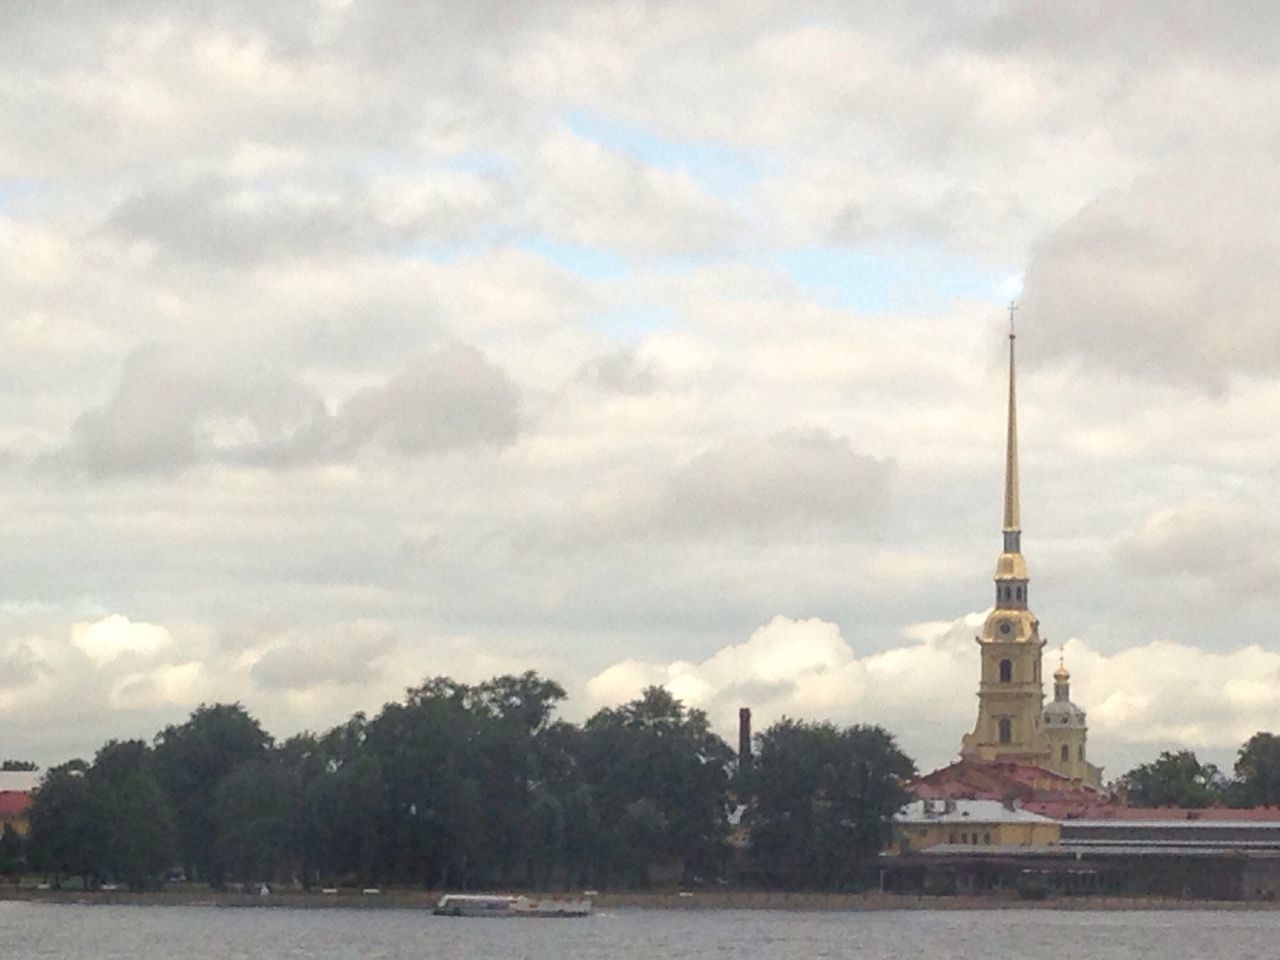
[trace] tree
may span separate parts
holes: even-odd
[[[213,797],[212,816],[213,827],[212,860],[216,877],[229,876],[241,881],[258,881],[289,878],[292,874],[295,831],[295,812],[298,806],[299,783],[285,766],[273,758],[248,760],[219,781]]]
[[[26,864],[25,853],[25,845],[23,840],[11,823],[5,821],[0,838],[0,874],[15,878],[22,873]]]
[[[95,883],[104,873],[104,841],[102,831],[105,811],[98,795],[85,775],[87,765],[80,759],[49,769],[35,797],[30,812],[30,843],[35,867],[51,874],[56,887],[61,885],[68,876],[80,876],[87,886]]]
[[[91,792],[100,805],[103,869],[112,879],[124,881],[133,889],[152,889],[160,887],[179,856],[176,820],[170,800],[155,776],[155,760],[152,750],[142,740],[109,741],[98,751],[92,766],[85,774]]]
[[[107,801],[106,805],[110,818],[104,829],[105,863],[112,875],[136,890],[156,889],[162,886],[178,855],[179,849],[177,828],[167,795],[153,776],[146,772],[138,771],[129,775]]]
[[[761,734],[751,779],[756,798],[749,815],[753,857],[768,882],[787,887],[825,887],[854,885],[862,878],[865,862],[883,848],[890,835],[892,817],[909,798],[901,783],[915,774],[915,765],[897,746],[892,736],[879,727],[859,725],[841,729],[829,723],[808,723],[783,719]]]
[[[728,832],[728,782],[735,753],[711,730],[705,712],[686,707],[662,687],[650,687],[637,699],[619,707],[601,710],[585,723],[579,744],[581,774],[591,793],[591,804],[604,827],[596,847],[600,882],[608,882],[611,876],[630,882],[647,875],[650,865],[678,864],[687,883],[716,877],[723,868]],[[635,842],[643,833],[646,843]]]
[[[1241,748],[1234,766],[1235,782],[1231,785],[1230,794],[1233,804],[1239,806],[1280,805],[1280,737],[1267,732],[1257,732]]]
[[[213,847],[214,835],[213,810],[215,793],[222,779],[242,764],[265,759],[271,739],[252,716],[239,704],[200,705],[184,724],[166,727],[155,739],[155,760],[158,777],[168,793],[177,815],[183,861],[189,877],[220,882],[214,867]]]
[[[1216,766],[1210,763],[1201,764],[1194,753],[1188,749],[1175,752],[1165,751],[1154,761],[1134,768],[1122,776],[1121,783],[1128,790],[1131,802],[1138,806],[1168,806],[1202,808],[1210,805],[1223,797],[1223,780]]]

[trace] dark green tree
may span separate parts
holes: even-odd
[[[155,739],[155,761],[158,778],[168,793],[177,816],[183,863],[189,876],[218,883],[221,879],[214,868],[214,796],[222,780],[240,765],[265,759],[271,740],[256,720],[239,704],[200,705],[184,724],[166,727]]]
[[[16,877],[21,874],[26,866],[25,845],[23,838],[17,832],[11,823],[5,821],[0,838],[0,874],[9,877]]]
[[[100,805],[102,814],[103,869],[111,879],[125,882],[133,889],[155,889],[162,886],[170,870],[178,861],[180,851],[175,816],[168,796],[155,777],[155,760],[151,747],[139,740],[109,742],[99,750],[86,776],[90,791]]]
[[[291,879],[294,874],[295,832],[300,786],[296,777],[277,757],[246,761],[220,780],[214,793],[212,809],[213,834],[212,859],[214,875],[249,882]]]
[[[1194,752],[1187,749],[1175,752],[1165,751],[1155,761],[1133,768],[1120,778],[1120,783],[1127,789],[1131,802],[1138,806],[1169,806],[1195,808],[1207,807],[1223,798],[1223,779],[1216,766],[1210,763],[1200,763]]]
[[[30,848],[34,867],[49,874],[55,887],[60,887],[68,877],[79,876],[87,886],[94,884],[103,876],[105,847],[103,832],[105,808],[86,775],[87,764],[76,760],[51,769],[47,772],[35,797],[30,812]]]
[[[714,880],[722,870],[728,848],[728,783],[735,754],[710,728],[704,712],[687,708],[662,687],[647,688],[639,698],[617,708],[602,709],[585,723],[580,740],[580,767],[602,830],[596,845],[597,882],[604,884],[615,878],[629,884],[648,874],[650,868],[679,865],[685,883]],[[642,847],[635,840],[641,835],[648,837]]]
[[[1233,805],[1248,807],[1280,804],[1280,738],[1268,732],[1257,732],[1240,749],[1234,767],[1235,781],[1229,786],[1229,796]]]
[[[139,771],[129,775],[107,800],[110,817],[105,829],[105,858],[108,869],[116,879],[124,881],[132,890],[148,890],[162,887],[170,870],[175,866],[179,854],[178,831],[167,795],[153,776],[146,772]]]
[[[897,746],[892,736],[879,727],[858,725],[841,729],[829,723],[807,723],[784,719],[762,732],[751,778],[756,798],[749,815],[753,858],[767,882],[784,887],[849,887],[864,878],[866,862],[884,847],[890,836],[892,817],[909,798],[902,784],[915,773],[915,765]]]
[[[302,763],[285,760],[296,772],[301,788],[301,806],[298,816],[298,853],[305,884],[320,880],[329,883],[343,881],[366,886],[378,883],[381,830],[387,807],[387,796],[380,763],[364,745],[364,717],[358,714],[352,721],[320,738],[310,738],[309,757]],[[303,738],[293,738],[281,752],[287,755],[297,750]]]
[[[377,761],[385,791],[385,812],[379,833],[381,869],[398,882],[464,888],[474,884],[515,885],[531,882],[530,871],[554,872],[556,864],[532,864],[528,846],[542,842],[546,833],[532,828],[536,797],[559,778],[560,761],[550,759],[560,745],[551,716],[565,692],[555,683],[530,672],[517,676],[501,676],[474,687],[439,676],[407,691],[404,703],[389,704],[367,725],[365,751]],[[537,812],[546,828],[546,809]]]

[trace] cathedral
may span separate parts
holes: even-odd
[[[1045,706],[1042,673],[1044,640],[1040,634],[1040,623],[1029,608],[1029,573],[1021,548],[1015,347],[1011,307],[1011,326],[1009,336],[1009,384],[1003,520],[1003,547],[995,565],[995,604],[976,640],[980,650],[981,665],[978,692],[978,714],[973,731],[962,738],[961,762],[1010,765],[1046,770],[1083,785],[1100,787],[1102,770],[1088,762],[1086,713],[1070,701],[1070,675],[1062,663],[1054,673],[1054,699]]]

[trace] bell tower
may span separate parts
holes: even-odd
[[[1050,746],[1042,725],[1044,696],[1041,673],[1043,641],[1039,633],[1039,622],[1028,608],[1029,574],[1021,549],[1021,534],[1017,423],[1014,304],[1010,304],[1009,375],[1002,551],[997,560],[995,572],[995,605],[977,638],[981,656],[978,716],[974,730],[963,737],[961,755],[965,758],[986,761],[1006,760],[1046,766],[1050,758]]]

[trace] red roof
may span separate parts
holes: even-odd
[[[0,819],[12,819],[26,817],[33,802],[32,793],[23,791],[0,791]]]
[[[916,798],[971,799],[1020,799],[1028,809],[1030,800],[1059,801],[1075,806],[1099,804],[1104,797],[1098,789],[1054,771],[1029,764],[1013,762],[988,762],[963,759],[918,778],[906,786]]]

